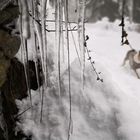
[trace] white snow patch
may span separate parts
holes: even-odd
[[[128,64],[124,67],[121,67],[121,65],[126,53],[130,48],[126,46],[121,46],[121,30],[118,25],[120,21],[118,21],[111,23],[105,20],[104,22],[98,22],[95,24],[86,24],[86,34],[88,34],[90,38],[87,42],[87,44],[91,52],[92,59],[95,60],[95,66],[97,71],[101,71],[101,76],[104,81],[103,83],[96,81],[96,77],[87,59],[86,63],[85,78],[84,97],[81,93],[80,82],[80,69],[79,63],[77,59],[75,61],[76,56],[75,49],[71,40],[71,79],[72,101],[72,120],[73,132],[71,136],[71,140],[120,140],[124,139],[131,140],[139,140],[140,134],[140,93],[139,95],[140,87],[140,80],[138,80],[134,73],[130,68]],[[67,89],[68,85],[68,81],[67,70],[62,74],[63,87],[63,91],[61,97],[61,101],[58,97],[56,93],[57,87],[54,80],[54,87],[47,89],[45,94],[44,109],[43,117],[44,119],[43,124],[39,124],[40,110],[40,98],[37,92],[32,92],[33,96],[33,108],[22,115],[22,124],[19,124],[27,134],[30,133],[33,135],[33,140],[45,140],[43,139],[60,140],[67,139],[68,126],[69,118],[69,101]],[[140,35],[135,31],[136,27],[134,24],[128,26],[130,26],[132,30],[128,30],[129,38],[130,42],[135,49],[139,49],[139,41]],[[25,109],[30,105],[28,99],[21,102],[18,101],[18,104],[21,109],[21,113]]]

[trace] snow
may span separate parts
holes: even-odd
[[[121,30],[119,26],[118,27],[120,20],[113,23],[110,23],[105,19],[94,24],[86,24],[86,33],[89,37],[87,44],[88,48],[91,50],[90,54],[95,62],[95,66],[97,71],[101,72],[101,77],[104,81],[103,83],[96,80],[96,76],[91,67],[90,63],[86,59],[85,78],[84,96],[81,92],[80,83],[80,66],[74,47],[73,43],[71,43],[71,82],[72,104],[72,129],[71,140],[139,140],[140,134],[140,80],[136,77],[135,73],[131,70],[128,63],[123,67],[121,65],[125,56],[125,55],[130,48],[127,46],[121,46]],[[33,108],[27,111],[21,116],[22,120],[18,125],[20,127],[24,130],[25,133],[33,135],[33,140],[66,140],[68,136],[69,108],[68,83],[68,72],[65,68],[61,76],[62,80],[62,87],[61,100],[59,97],[57,91],[58,88],[55,80],[53,82],[53,86],[46,89],[44,103],[43,118],[43,122],[41,125],[39,121],[40,117],[40,95],[36,92],[32,91],[33,104]],[[127,23],[128,38],[133,47],[138,50],[139,48],[139,42],[140,34],[136,31],[137,25]],[[16,101],[19,107],[21,112],[28,108],[30,105],[29,99],[26,99],[22,101]],[[55,79],[52,75],[51,79]],[[76,32],[74,35],[76,36]]]
[[[120,46],[120,33],[118,25],[118,22],[114,23],[113,28],[112,28],[112,25],[107,28],[106,26],[99,27],[98,24],[94,25],[88,25],[88,29],[87,34],[88,33],[90,37],[93,33],[96,41],[89,42],[89,47],[94,50],[94,58],[104,65],[105,69],[109,71],[108,78],[111,75],[113,81],[112,81],[110,85],[117,87],[118,90],[115,95],[120,101],[118,102],[119,106],[117,109],[119,114],[119,118],[118,119],[120,123],[120,127],[118,129],[126,138],[127,139],[134,140],[138,140],[139,138],[140,131],[139,114],[140,116],[139,109],[139,86],[140,82],[136,77],[135,73],[131,70],[128,64],[124,67],[121,66],[123,59],[129,48],[128,46]],[[133,47],[137,50],[138,50],[139,46],[139,42],[138,40],[140,36],[139,34],[134,31],[133,32],[133,28],[132,31],[128,30],[129,39]],[[106,31],[101,30],[104,28],[108,29]],[[128,25],[131,27],[131,29],[134,25]],[[116,88],[114,88],[114,93],[116,90]],[[109,29],[110,27],[113,29]],[[92,31],[91,33],[91,29],[92,27]],[[97,28],[93,27],[96,26]],[[101,24],[103,23],[98,23]],[[110,82],[110,77],[109,80]]]

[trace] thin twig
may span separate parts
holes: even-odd
[[[36,19],[31,15],[33,14],[29,13],[30,17],[32,17],[36,22],[39,26],[42,26],[40,22],[41,21]],[[72,29],[68,29],[68,31],[77,31],[78,30],[75,25]],[[48,32],[56,32],[56,30],[49,30],[46,28],[45,30]],[[67,30],[62,30],[64,32]],[[75,30],[75,28],[76,28],[76,29]]]
[[[90,50],[88,49],[86,41],[88,40],[85,40],[85,45],[84,43],[86,51],[88,56],[88,60],[89,60],[93,70],[96,75],[97,79],[98,80],[102,82],[103,82],[103,79],[101,79],[99,74],[101,73],[99,72],[97,72],[95,66],[94,68],[94,63],[96,62],[92,61],[90,54]],[[87,35],[86,37],[88,37]]]
[[[44,20],[47,22],[51,22],[55,23],[57,21],[53,20]],[[71,21],[67,22],[70,23],[77,24],[77,22],[69,22]],[[61,22],[65,24],[65,21],[61,21]],[[42,20],[37,20],[40,21]]]
[[[16,115],[14,118],[17,118],[22,115],[26,112],[32,108],[32,106],[31,106],[22,112]]]

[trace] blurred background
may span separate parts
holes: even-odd
[[[95,21],[100,20],[104,17],[108,17],[109,21],[113,22],[114,20],[119,19],[121,18],[122,4],[123,0],[87,0],[86,5],[86,15],[88,22],[97,22]],[[125,15],[129,18],[130,22],[133,22],[140,23],[140,17],[139,19],[140,11],[140,1],[138,0],[125,0]],[[77,7],[77,1],[75,0],[69,0],[69,12],[71,13],[70,16],[73,17],[75,15]],[[51,4],[54,5],[55,0],[50,0]]]

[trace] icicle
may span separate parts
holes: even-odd
[[[60,52],[61,47],[60,49],[61,45],[61,36],[62,38],[61,27],[62,23],[61,22],[62,19],[61,18],[62,14],[61,16],[62,12],[61,14],[61,7],[62,9],[61,4],[61,0],[58,0],[58,80],[59,92],[59,96],[61,96],[61,64],[60,60],[61,62],[60,58],[60,54],[61,50]]]
[[[70,63],[70,55],[69,40],[68,25],[68,0],[65,0],[64,8],[65,14],[65,23],[66,37],[66,44],[68,52],[68,72],[69,86],[68,84],[69,97],[70,111],[69,121],[68,132],[68,140],[70,140],[71,130],[72,126],[71,128],[72,124],[72,109],[71,94],[71,78]]]
[[[42,5],[44,4],[48,1],[47,0],[43,1],[43,0],[41,2],[41,6],[43,6],[41,10],[41,14],[42,14],[44,15],[41,18],[41,24],[36,23],[35,20],[34,20],[34,24],[35,32],[37,38],[38,44],[39,46],[36,46],[35,51],[36,51],[36,55],[38,54],[37,49],[37,47],[39,47],[39,50],[41,59],[41,63],[44,81],[44,83],[42,87],[41,94],[41,111],[40,122],[42,122],[43,111],[43,107],[44,93],[45,88],[46,84],[46,77],[47,79],[46,72],[46,60],[43,58],[46,57],[46,50],[44,52],[44,49],[46,49],[46,38],[44,34],[46,34],[45,30],[45,26],[44,21],[45,23],[45,18],[42,18],[46,16],[46,5]],[[34,15],[33,19],[39,20],[38,21],[40,20],[38,15],[38,11],[39,11],[37,4],[38,2],[39,1],[35,0],[34,5]],[[39,58],[36,58],[36,62],[37,60]],[[37,72],[37,67],[36,70]],[[36,57],[38,57],[37,55]],[[43,10],[43,13],[42,12]]]
[[[39,46],[38,45],[39,48],[41,60],[41,62],[43,74],[45,73],[44,70],[44,66],[43,63],[44,65],[43,61],[44,63],[43,56],[43,45],[42,32],[41,25],[37,24],[38,23],[34,22],[35,31],[37,38]],[[35,1],[35,6],[34,4],[35,11],[34,9],[35,19],[39,20],[38,19],[39,15],[38,17],[38,13],[37,10],[38,12],[37,1]]]
[[[19,2],[19,6],[21,15],[20,16],[19,21],[20,25],[19,23],[20,28],[20,32],[21,42],[21,50],[24,52],[21,53],[22,57],[22,60],[24,65],[25,75],[27,87],[29,93],[31,105],[32,107],[32,98],[30,89],[29,80],[29,74],[28,69],[29,71],[28,66],[28,53],[27,46],[27,42],[26,38],[30,37],[28,36],[29,34],[28,35],[23,37],[23,30],[27,30],[27,28],[24,29],[23,25],[24,23],[22,16],[22,14],[24,10],[23,9],[22,10],[23,6],[28,6],[25,4],[27,4],[25,1],[24,5],[20,0]],[[28,22],[27,24],[29,24]],[[27,69],[26,67],[27,65]]]
[[[24,59],[23,55],[24,57],[23,52],[23,41],[22,28],[22,5],[20,1],[21,0],[19,0],[18,5],[19,3],[19,10],[21,14],[19,16],[19,28],[21,41],[21,57],[22,63],[24,60]]]
[[[43,38],[42,44],[42,48],[41,48],[43,52],[42,54],[43,60],[43,67],[44,71],[43,69],[44,75],[44,83],[43,90],[45,90],[44,89],[47,85],[46,86],[47,82],[47,53],[46,38],[46,29],[45,31],[46,27],[46,8],[47,0],[42,0],[41,5],[42,10],[41,14],[42,12],[41,21],[41,26],[42,28],[41,29],[42,33],[41,31],[42,35],[42,40]],[[44,97],[44,91],[43,91],[41,105],[41,115],[40,122],[42,122],[43,109]]]
[[[64,64],[65,62],[65,54],[64,41],[64,32],[62,32],[62,58]],[[62,29],[63,31],[63,26]]]
[[[40,88],[39,77],[38,64],[38,58],[39,60],[38,56],[37,45],[37,38],[35,32],[34,21],[35,23],[34,17],[35,19],[35,12],[36,14],[35,9],[36,5],[35,7],[35,2],[36,1],[32,0],[31,7],[32,11],[31,9],[32,13],[32,17],[33,15],[32,22],[32,29],[33,31],[32,36],[34,37],[32,37],[34,41],[34,46],[35,52],[34,56],[35,64],[35,70],[37,79],[37,83],[39,91],[40,98],[41,100],[41,93]]]
[[[27,39],[24,39],[24,47],[25,51],[24,49],[25,55],[25,62],[24,60],[25,68],[25,74],[27,78],[27,84],[30,98],[31,104],[32,107],[32,99],[30,87],[30,83],[29,70],[29,65],[28,52],[27,43]]]
[[[22,35],[23,33],[23,37],[27,39],[30,37],[30,27],[29,16],[28,11],[29,13],[27,0],[20,0],[22,9],[22,20],[24,21],[22,27],[23,25],[23,30],[24,28]]]
[[[60,7],[60,19],[61,23],[60,21],[61,27],[60,26],[61,30],[61,42],[62,50],[61,48],[62,52],[61,50],[62,54],[61,52],[62,55],[62,59],[64,64],[65,62],[65,54],[64,50],[65,52],[64,47],[64,36],[63,27],[63,23],[64,11],[62,3],[62,0],[61,0]]]
[[[59,94],[59,98],[60,98],[61,90],[61,73],[60,58],[60,52],[61,38],[61,16],[63,16],[59,14],[61,14],[60,11],[61,0],[56,0],[55,7],[55,12],[56,16],[55,14],[56,23],[55,24],[56,32],[55,36],[57,49],[57,61],[58,75],[58,86],[59,92],[58,90]]]
[[[35,35],[34,33],[35,41],[35,54],[36,52],[35,56],[34,60],[35,58],[35,68],[37,80],[37,84],[39,89],[40,98],[41,100],[41,93],[40,86],[39,77],[38,64],[38,58],[39,60],[38,56],[37,43],[36,33]]]
[[[85,22],[84,24],[85,20],[85,8],[86,0],[79,0],[79,7],[78,5],[79,9],[79,13],[78,26],[78,38],[80,50],[81,65],[81,75],[82,89],[81,89],[83,93],[84,87],[84,76],[85,62],[85,49],[84,45],[85,39]]]
[[[40,27],[36,24],[35,25],[36,33],[39,44],[39,49],[41,57],[41,63],[43,75],[43,79],[45,77],[44,74],[45,73],[44,70],[44,66],[43,63],[44,65],[43,61],[44,63],[43,58],[42,43],[42,37],[41,39],[42,36]],[[45,88],[43,84],[41,92],[41,111],[40,122],[42,122],[43,112],[43,104],[44,92],[44,88]],[[37,49],[38,49],[36,45],[36,61],[35,65],[36,65],[38,58],[38,57],[37,54],[38,56],[37,52],[38,54]],[[38,74],[37,65],[36,67],[36,71]],[[38,80],[39,82],[39,77]]]
[[[46,3],[47,5],[47,0],[42,0],[41,4],[42,2],[41,8],[42,6],[41,14],[42,12],[41,16],[42,14],[41,18],[42,32],[43,46],[42,45],[43,49],[42,47],[43,53],[43,61],[44,65],[43,63],[44,67],[44,70],[45,74],[44,72],[45,78],[44,77],[45,82],[44,80],[45,84],[47,84],[47,51],[46,36],[46,29],[45,31],[46,27],[46,5],[47,7]]]

